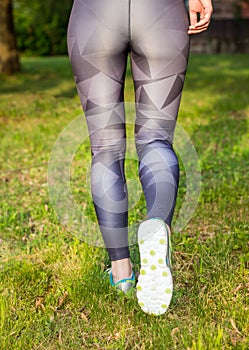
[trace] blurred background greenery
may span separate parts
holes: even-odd
[[[68,19],[73,2],[73,0],[62,1],[60,0],[48,0],[44,1],[38,0],[15,0],[13,3],[13,8],[14,20],[17,42],[17,47],[20,52],[25,52],[25,54],[29,54],[41,56],[44,55],[59,55],[67,53],[66,35]]]

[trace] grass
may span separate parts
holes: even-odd
[[[247,55],[221,56],[191,55],[178,120],[190,137],[198,153],[202,174],[202,187],[196,210],[191,220],[183,230],[173,234],[175,292],[169,311],[163,316],[155,317],[144,314],[138,306],[135,296],[129,300],[118,297],[103,276],[103,272],[109,264],[105,250],[101,247],[95,247],[89,233],[101,242],[89,189],[90,147],[88,137],[79,146],[71,165],[71,189],[78,207],[87,219],[83,240],[81,235],[72,234],[62,225],[50,200],[47,179],[48,164],[53,146],[62,130],[72,121],[82,113],[67,57],[41,58],[22,58],[22,72],[12,77],[0,77],[1,196],[0,285],[0,349],[49,349],[184,349],[189,350],[248,349],[249,289],[249,195],[249,146],[248,142],[249,98],[249,68]],[[137,161],[132,143],[132,126],[128,124],[129,154],[126,165],[126,174],[131,197],[129,224],[134,225],[145,217],[146,209],[137,174]],[[181,183],[175,217],[176,221],[183,200],[186,177],[185,171],[181,162]],[[126,101],[133,101],[132,77],[128,65],[125,92]],[[134,265],[138,270],[139,258],[137,246],[132,244],[131,252]],[[127,121],[133,122],[133,112],[128,109]]]

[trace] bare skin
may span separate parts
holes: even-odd
[[[201,32],[207,30],[211,20],[211,16],[213,11],[212,0],[189,0],[189,6],[190,24],[188,34],[196,34]],[[112,261],[111,267],[112,265],[112,272],[114,280],[115,281],[130,277],[132,273],[132,265],[130,260],[131,259],[127,258],[122,260]],[[198,14],[201,16],[198,22]],[[167,224],[167,226],[170,233],[170,228]]]
[[[190,24],[188,32],[188,34],[196,34],[201,32],[207,30],[211,20],[211,16],[213,11],[212,1],[210,0],[189,0],[189,6]],[[200,14],[200,17],[199,22],[197,17],[198,13]]]
[[[131,262],[129,258],[127,258],[120,260],[112,261],[112,273],[114,281],[115,282],[117,282],[119,280],[130,277],[132,273],[132,266]]]
[[[130,277],[132,273],[132,266],[131,262],[129,258],[128,258],[120,260],[112,261],[112,272],[114,280],[114,282],[117,282],[119,280]],[[171,235],[171,232],[170,227],[166,224],[167,227]]]

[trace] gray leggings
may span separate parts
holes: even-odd
[[[124,97],[124,83],[128,54],[130,55],[136,102],[135,139],[139,163],[139,175],[147,206],[147,218],[161,217],[170,227],[175,206],[179,179],[179,167],[178,160],[172,146],[173,138],[189,54],[188,16],[183,0],[74,0],[68,27],[68,50],[77,89],[86,118],[90,137],[92,161],[91,168],[91,192],[98,222],[110,259],[115,260],[129,258],[128,237],[128,197],[124,167],[126,140]]]

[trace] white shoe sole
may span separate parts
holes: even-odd
[[[143,221],[140,225],[138,231],[138,241],[140,254],[141,266],[137,286],[137,297],[139,305],[145,313],[156,315],[162,314],[166,312],[170,304],[173,292],[173,280],[171,271],[166,262],[166,256],[169,251],[169,246],[167,228],[163,220],[159,218],[154,218]]]

